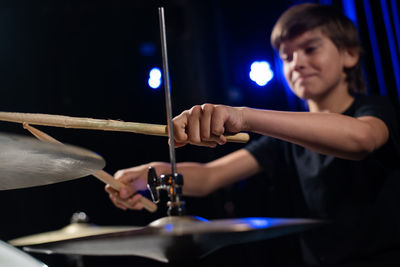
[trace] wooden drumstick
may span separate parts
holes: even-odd
[[[118,191],[123,187],[124,187],[124,184],[117,180],[112,176],[103,170],[99,170],[92,174],[94,176],[105,183],[108,184],[114,189]],[[49,142],[62,144],[61,142],[57,140],[43,132],[33,127],[26,123],[23,123],[23,128],[27,129],[30,132],[36,137],[40,140]],[[150,212],[155,212],[157,209],[157,205],[148,199],[144,197],[142,197],[141,199],[140,197],[140,202],[143,206],[144,208]]]
[[[55,115],[32,113],[1,112],[0,112],[0,120],[5,121],[22,123],[26,123],[34,125],[39,125],[61,127],[67,128],[86,129],[110,131],[132,132],[142,134],[162,136],[168,136],[168,129],[166,125],[152,124],[120,121],[116,120],[109,120],[97,119],[74,117]],[[230,142],[245,143],[249,141],[249,135],[246,133],[239,133],[232,135],[227,135],[227,141]]]
[[[92,175],[99,179],[105,183],[110,185],[112,188],[118,191],[123,187],[124,187],[124,184],[117,180],[112,176],[106,172],[102,170],[96,172]],[[143,196],[139,200],[143,207],[150,212],[154,212],[157,211],[157,205],[150,200]]]

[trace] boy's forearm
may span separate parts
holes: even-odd
[[[245,130],[274,137],[300,145],[320,153],[332,155],[347,159],[357,160],[362,158],[376,148],[376,140],[370,125],[356,118],[334,113],[293,112],[285,112],[253,109],[244,107],[243,116],[245,123]]]
[[[178,172],[182,174],[184,178],[184,184],[183,191],[184,195],[197,196],[204,196],[218,189],[229,185],[242,179],[247,178],[259,172],[260,168],[254,157],[245,149],[241,149],[222,157],[208,163],[200,163],[188,162],[178,163],[177,166]]]

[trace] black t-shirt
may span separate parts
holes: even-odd
[[[296,200],[304,203],[305,209],[297,213],[308,217],[322,219],[332,222],[323,227],[303,233],[301,238],[303,252],[308,263],[335,263],[352,260],[364,259],[398,245],[400,233],[399,215],[395,214],[400,212],[400,176],[397,170],[400,164],[399,147],[400,141],[397,118],[388,101],[384,97],[356,96],[352,105],[342,114],[353,117],[374,116],[379,118],[388,126],[390,137],[386,144],[363,160],[359,161],[346,160],[327,155],[323,155],[297,145],[273,138],[264,136],[245,147],[256,159],[265,171],[277,177],[295,177],[302,193],[302,199]]]

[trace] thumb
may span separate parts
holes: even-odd
[[[134,190],[132,186],[125,186],[120,189],[120,197],[125,199],[130,197],[130,196],[134,194]]]

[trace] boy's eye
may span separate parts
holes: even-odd
[[[312,46],[308,47],[306,47],[305,50],[306,53],[309,54],[315,51],[316,47]]]
[[[285,54],[283,55],[281,55],[281,57],[282,61],[286,62],[290,62],[292,60],[292,56]]]

